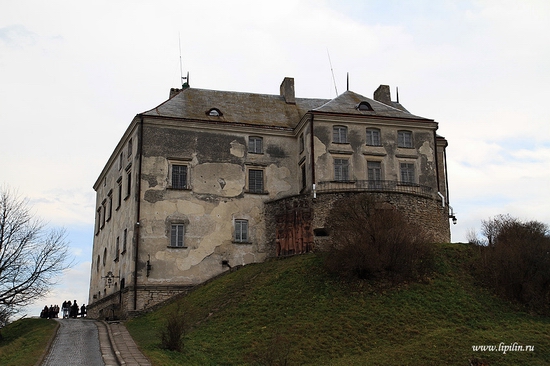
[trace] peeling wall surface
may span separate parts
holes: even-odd
[[[449,237],[446,207],[436,192],[447,194],[444,138],[436,138],[437,122],[410,114],[396,102],[380,102],[348,91],[332,100],[304,99],[293,96],[293,79],[286,78],[280,95],[263,95],[194,89],[172,90],[170,99],[153,109],[136,116],[119,142],[94,186],[96,193],[96,222],[90,284],[89,314],[93,317],[125,317],[133,312],[149,308],[235,267],[263,261],[270,256],[291,255],[309,252],[321,245],[324,239],[316,236],[315,231],[322,233],[327,208],[340,196],[325,190],[329,188],[347,191],[365,190],[372,186],[358,184],[369,180],[369,162],[379,162],[381,174],[377,179],[394,182],[393,187],[398,187],[403,176],[401,163],[406,162],[415,181],[404,185],[413,191],[399,192],[404,198],[387,199],[404,211],[410,204],[418,206],[414,213],[441,238]],[[403,130],[410,132],[412,146],[398,148],[398,133]],[[369,144],[366,131],[370,127],[380,132],[380,144]],[[337,173],[335,159],[346,160],[345,182]],[[335,126],[345,126],[343,140],[335,141]],[[429,187],[421,195],[411,196],[418,185]]]

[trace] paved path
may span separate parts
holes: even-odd
[[[94,321],[81,319],[59,319],[60,327],[54,340],[51,346],[50,351],[43,361],[42,366],[80,365],[95,366],[105,366],[101,353],[98,332],[98,328]]]
[[[99,366],[151,366],[150,362],[139,350],[123,324],[117,322],[109,323],[79,318],[77,319],[55,319],[60,323],[60,327],[47,355],[42,362],[41,366],[70,366],[74,365]]]

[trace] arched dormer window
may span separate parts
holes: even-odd
[[[361,101],[356,107],[357,110],[362,111],[373,111],[373,110],[369,103],[365,101]]]
[[[210,116],[219,117],[223,116],[223,113],[217,108],[211,108],[210,110],[206,111],[206,115]]]

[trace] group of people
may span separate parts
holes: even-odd
[[[80,308],[78,305],[76,300],[73,302],[69,301],[64,301],[61,308],[63,319],[72,318],[77,318],[79,314],[81,318],[87,315],[86,306],[83,304]],[[50,307],[46,306],[44,308],[41,312],[40,317],[49,319],[58,317],[60,311],[60,307],[57,305],[50,305]]]

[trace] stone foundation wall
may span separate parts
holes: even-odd
[[[441,199],[428,197],[412,194],[393,192],[371,192],[367,193],[347,192],[339,193],[321,193],[314,199],[309,195],[296,196],[266,203],[266,238],[269,257],[277,256],[276,245],[276,231],[278,223],[276,217],[287,214],[290,210],[310,209],[312,213],[311,220],[311,226],[315,234],[313,250],[323,250],[335,236],[335,233],[328,233],[325,229],[334,203],[338,200],[355,196],[366,195],[373,198],[377,202],[390,205],[403,212],[407,220],[416,226],[421,227],[433,236],[433,241],[443,243],[450,242],[450,229],[448,213],[448,207],[443,207]]]

